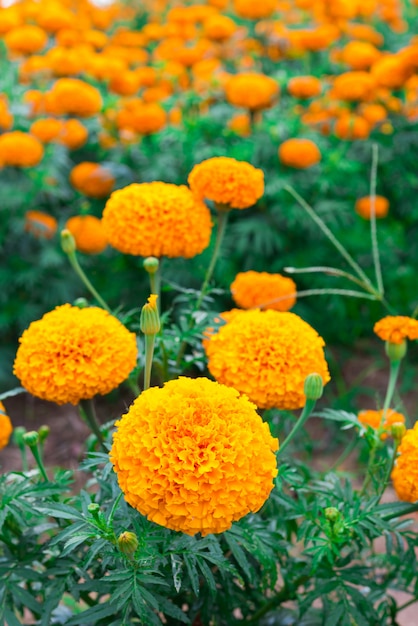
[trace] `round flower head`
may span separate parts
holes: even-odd
[[[137,348],[135,335],[127,330],[117,319],[102,309],[95,307],[81,309],[65,304],[49,312],[41,319],[32,323],[22,335],[14,364],[14,372],[26,389],[35,396],[60,404],[70,403],[77,404],[80,400],[92,398],[95,394],[107,394],[125,380],[136,365],[137,357]]]
[[[289,93],[294,97],[302,99],[309,99],[320,94],[322,89],[322,85],[320,80],[313,76],[308,75],[306,76],[296,76],[289,80],[287,87]]]
[[[124,253],[146,257],[151,256],[183,257],[190,258],[199,254],[209,245],[212,225],[209,210],[201,201],[197,200],[190,190],[184,185],[179,186],[162,182],[151,182],[153,183],[132,184],[113,193],[107,202],[103,214],[102,224],[110,245]]]
[[[107,246],[107,240],[103,230],[101,220],[94,216],[90,215],[80,215],[71,217],[66,223],[65,228],[69,230],[74,237],[77,249],[78,250],[86,254],[100,254]]]
[[[43,159],[44,150],[41,142],[35,137],[30,134],[20,131],[11,131],[0,135],[0,167],[8,166],[23,167],[32,167],[38,164]]]
[[[165,384],[163,388],[151,388],[141,394],[116,426],[110,457],[118,477],[118,481],[128,503],[157,524],[192,535],[199,532],[203,535],[222,532],[230,528],[232,523],[248,513],[258,511],[270,494],[277,471],[274,452],[278,449],[278,440],[272,437],[267,424],[262,421],[253,404],[245,397],[240,397],[237,391],[204,378],[192,379],[182,377]]]
[[[97,163],[85,161],[80,163],[73,168],[70,173],[70,182],[79,192],[89,197],[98,198],[106,198],[111,192],[115,183],[114,177],[109,169]]]
[[[370,219],[371,215],[372,207],[372,200],[371,196],[365,196],[357,200],[355,206],[355,210],[359,215],[365,219]],[[384,218],[388,214],[389,206],[389,201],[385,197],[381,196],[376,196],[375,201],[375,205],[374,209],[376,218]]]
[[[254,205],[264,192],[264,176],[263,171],[254,167],[249,163],[226,157],[213,157],[195,165],[189,175],[188,180],[191,189],[198,197],[211,200],[225,208],[231,208],[244,209]]]
[[[31,233],[36,237],[42,239],[51,239],[56,233],[58,226],[57,220],[52,216],[44,212],[33,210],[25,212],[25,231]]]
[[[230,288],[234,300],[237,305],[245,309],[255,308],[270,309],[281,311],[287,311],[293,307],[296,302],[296,294],[297,288],[295,283],[291,278],[285,277],[279,274],[272,274],[264,272],[249,271],[237,274]]]
[[[80,79],[70,78],[61,78],[56,81],[49,92],[51,99],[53,103],[54,113],[59,114],[68,114],[83,117],[90,117],[97,114],[101,110],[102,104],[102,98],[98,89]]]
[[[327,365],[324,355],[324,341],[312,327],[295,314],[287,312],[251,310],[238,313],[213,336],[205,347],[208,358],[208,367],[210,372],[218,382],[228,385],[245,394],[260,408],[297,409],[305,405],[304,382],[307,376],[313,372],[320,374],[325,385],[330,379]]]
[[[380,437],[382,440],[386,439],[391,430],[391,426],[396,423],[405,423],[405,417],[402,413],[397,412],[392,409],[388,409],[386,412],[385,418],[382,423],[383,409],[381,410],[369,410],[359,411],[358,418],[362,424],[367,425],[374,429],[378,429],[381,428],[383,432]]]
[[[227,101],[234,106],[243,107],[253,110],[257,110],[270,107],[278,93],[279,89],[277,82],[269,76],[253,72],[248,73],[243,73],[234,75],[226,82],[225,93]]]
[[[391,475],[396,493],[401,500],[410,502],[414,502],[418,500],[418,421],[412,429],[407,430],[403,436],[398,451],[400,455],[397,459],[396,463]]]
[[[405,339],[415,340],[418,339],[418,320],[405,316],[386,316],[375,324],[373,329],[379,338],[393,344],[402,344]]]
[[[0,402],[0,449],[4,448],[8,444],[11,434],[13,430],[11,422],[6,412],[6,410],[2,402]]]
[[[283,142],[280,146],[278,152],[280,162],[286,166],[298,169],[306,169],[320,162],[321,158],[321,152],[315,143],[309,139],[297,138],[292,138]]]

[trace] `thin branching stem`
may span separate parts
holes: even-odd
[[[370,180],[370,223],[371,235],[372,251],[377,287],[379,292],[383,297],[384,293],[383,277],[382,274],[377,236],[376,215],[376,199],[377,177],[377,173],[379,156],[377,143],[372,145],[372,162]]]
[[[288,446],[289,444],[299,432],[301,430],[314,409],[316,402],[315,400],[307,399],[305,406],[298,420],[289,434],[279,448],[278,455],[281,455]]]
[[[285,267],[284,271],[291,274],[316,273],[321,273],[326,274],[332,276],[345,278],[356,284],[374,295],[375,293],[374,288],[373,290],[361,280],[348,272],[340,269],[326,266],[314,266],[310,267],[303,268]]]
[[[265,308],[274,303],[288,299],[292,297],[306,297],[314,295],[341,295],[349,297],[353,297],[366,299],[375,301],[379,299],[377,296],[353,290],[337,289],[330,289],[324,288],[322,289],[313,289],[296,292],[275,298],[257,305],[257,306],[251,308]]]
[[[70,262],[74,270],[88,290],[100,305],[107,311],[111,314],[111,309],[97,291],[92,284],[84,272],[79,263],[75,251],[67,255]]]

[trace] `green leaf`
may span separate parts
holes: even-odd
[[[97,620],[114,615],[116,608],[108,602],[104,602],[88,609],[78,614],[66,622],[66,626],[91,626],[95,624]]]
[[[86,521],[81,513],[74,508],[68,505],[62,504],[52,504],[52,503],[47,506],[38,506],[36,510],[46,515],[57,518],[72,520],[76,519],[82,521]]]
[[[22,624],[17,618],[13,612],[12,612],[7,608],[5,608],[4,611],[3,615],[5,619],[5,624],[7,624],[7,626],[22,626]]]

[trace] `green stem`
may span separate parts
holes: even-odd
[[[342,295],[348,297],[355,297],[375,301],[381,299],[377,296],[353,290],[339,289],[332,289],[325,288],[323,289],[313,289],[300,291],[293,294],[288,294],[262,303],[252,308],[264,308],[270,304],[289,299],[289,297],[295,296],[300,297],[305,297],[315,295]]]
[[[211,280],[213,273],[219,254],[224,237],[226,229],[229,213],[229,211],[218,210],[218,219],[216,239],[211,260],[206,273],[204,281],[201,288],[201,292],[194,308],[194,311],[198,310],[206,294],[210,280]]]
[[[36,445],[31,445],[29,446],[31,450],[39,469],[44,481],[49,483],[49,480],[45,467],[43,463],[42,457],[39,450],[38,444],[34,444]]]
[[[355,436],[334,463],[328,471],[332,471],[337,470],[340,465],[347,459],[354,450],[357,445],[359,440],[357,436]]]
[[[369,292],[374,294],[374,290],[370,290],[370,287],[362,281],[350,273],[340,269],[326,266],[315,266],[313,267],[301,268],[285,267],[284,271],[291,274],[314,273],[323,273],[332,276],[345,278],[356,284]]]
[[[79,263],[76,255],[75,251],[67,254],[69,260],[74,270],[86,287],[101,306],[111,314],[111,309],[96,290],[91,283],[84,272]]]
[[[259,623],[260,618],[261,618],[269,612],[287,601],[296,599],[298,588],[310,580],[309,576],[305,575],[301,575],[294,583],[285,586],[275,595],[267,601],[265,605],[260,607],[251,617],[246,620],[247,623]]]
[[[283,188],[294,197],[299,204],[308,214],[311,218],[320,228],[325,235],[364,283],[368,285],[370,292],[380,297],[380,296],[372,284],[370,280],[359,265],[329,229],[322,219],[318,216],[310,205],[290,186],[287,185]]]
[[[153,273],[149,273],[150,287],[151,294],[154,294],[158,296],[157,301],[157,305],[160,311],[161,282],[161,258],[159,264],[159,265],[157,270]]]
[[[289,434],[281,445],[278,452],[278,456],[283,453],[291,441],[302,428],[314,409],[316,402],[315,400],[310,400],[308,399],[298,420]]]
[[[387,487],[390,482],[392,471],[394,467],[397,456],[398,448],[401,441],[395,441],[393,451],[391,457],[390,462],[388,466],[384,480],[382,482],[380,490],[378,496],[380,501]]]
[[[372,150],[372,162],[370,184],[371,210],[370,220],[371,236],[372,250],[377,286],[379,292],[383,297],[384,289],[380,258],[377,238],[376,217],[376,195],[377,179],[378,157],[379,159],[378,150],[378,145],[373,143]]]
[[[104,444],[103,436],[100,427],[97,417],[93,401],[92,398],[88,400],[80,400],[79,405],[80,412],[83,418],[93,433],[96,437],[103,451],[107,453],[108,451]]]
[[[155,339],[155,334],[145,334],[145,358],[144,381],[144,390],[147,390],[150,386],[151,376],[151,372],[153,359]]]

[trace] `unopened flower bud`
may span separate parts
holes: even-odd
[[[13,433],[13,437],[16,444],[20,447],[24,445],[25,443],[23,438],[26,433],[27,432],[25,428],[21,426],[14,428]]]
[[[141,312],[140,323],[140,328],[142,332],[146,335],[154,335],[159,332],[161,326],[160,321],[157,304],[157,300],[158,296],[154,294],[149,296],[147,304],[144,305]]]
[[[89,303],[87,299],[82,297],[78,298],[73,302],[73,305],[81,309],[87,308],[89,305]]]
[[[391,425],[391,434],[393,438],[396,442],[400,442],[406,431],[406,427],[404,423],[400,422],[396,422]]]
[[[117,544],[119,549],[125,556],[132,557],[135,553],[138,547],[139,543],[138,539],[135,533],[129,531],[125,531],[118,537]]]
[[[341,515],[337,508],[333,507],[327,507],[324,511],[325,517],[329,522],[334,523],[339,519]]]
[[[150,274],[155,274],[157,271],[159,267],[159,262],[158,258],[151,256],[144,259],[143,264],[144,269]]]
[[[400,361],[405,355],[407,351],[407,343],[405,339],[400,343],[393,343],[386,340],[385,347],[386,353],[390,361]]]
[[[50,427],[46,425],[42,425],[38,430],[39,438],[40,443],[43,443],[47,438],[50,432]]]
[[[25,444],[32,448],[33,447],[37,446],[37,445],[39,441],[39,436],[38,432],[34,431],[28,431],[30,432],[26,432],[23,436],[23,440]]]
[[[71,232],[67,229],[65,229],[61,231],[61,246],[64,252],[69,255],[74,253],[76,249],[76,243],[74,237]]]
[[[304,382],[304,393],[308,401],[309,400],[317,400],[322,397],[323,387],[323,381],[321,375],[316,373],[310,373],[306,378]]]

